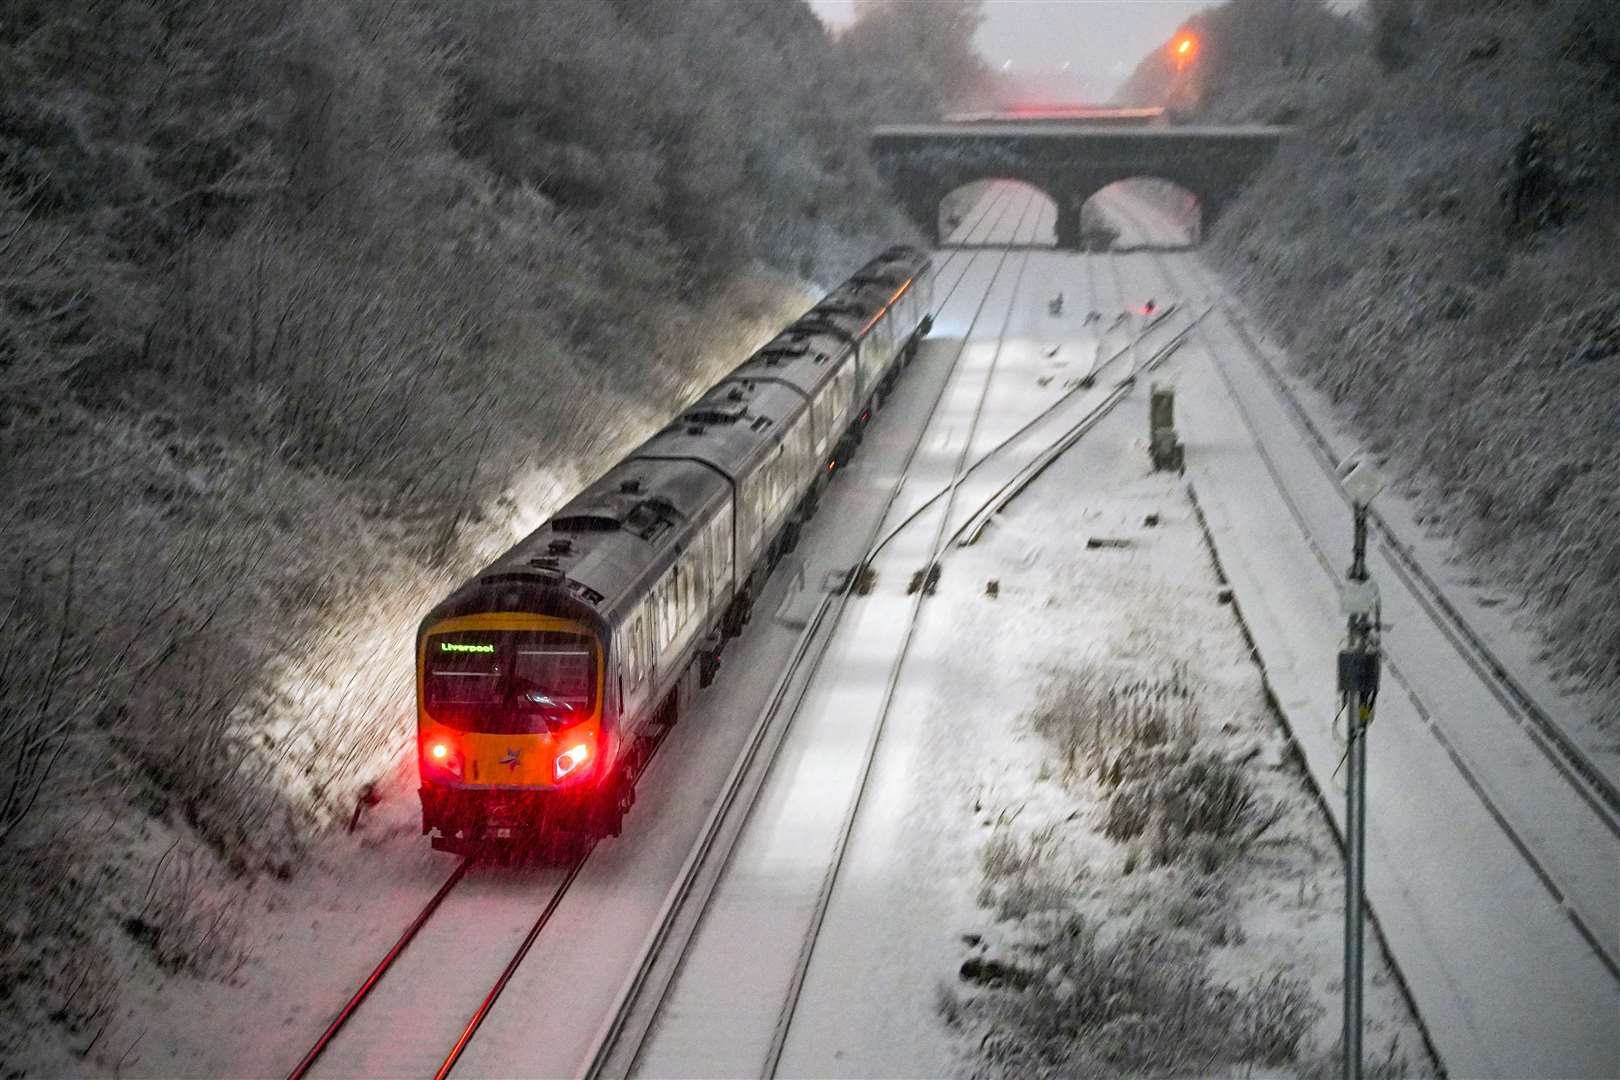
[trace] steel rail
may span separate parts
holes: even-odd
[[[971,270],[974,260],[982,252],[970,249],[958,249],[950,254],[935,272],[936,280],[958,255],[965,251],[969,257],[960,274],[954,279],[942,298],[937,301],[931,315],[943,312],[945,306],[955,294]],[[988,227],[986,233],[993,232],[1002,222],[1013,207],[1014,201],[1019,193],[1016,188],[1012,188],[1004,195],[993,201],[1000,203],[1001,209],[996,218]],[[1034,200],[1035,195],[1031,194],[1020,211],[1019,224],[1021,225],[1022,217]],[[989,211],[989,207],[980,218],[981,223]],[[999,250],[988,247],[982,250]]]
[[[314,1044],[289,1074],[288,1080],[303,1080],[342,1029],[457,885],[464,879],[473,862],[472,857],[463,857],[448,878],[432,896],[373,970],[345,1003]],[[575,862],[474,1014],[436,1074],[436,1080],[448,1075],[563,898],[589,856],[588,851]],[[971,234],[995,211],[996,219],[988,226],[992,231],[1010,209],[1016,192],[1010,192],[989,201],[966,231]],[[970,269],[974,258],[970,255],[968,265],[952,284],[939,306],[943,307]],[[667,728],[653,743],[643,768],[650,765],[667,732]],[[815,622],[820,623],[830,597],[818,609]],[[941,264],[941,271],[955,258],[954,253]]]
[[[1620,982],[1620,960],[1569,901],[1567,893],[1490,794],[1476,770],[1468,762],[1461,748],[1443,731],[1417,693],[1415,684],[1387,654],[1383,663],[1402,688],[1430,734],[1436,739],[1476,797],[1603,965],[1614,979]],[[1330,581],[1339,579],[1333,563],[1315,539],[1301,507],[1286,486],[1276,462],[1261,441],[1259,427],[1228,374],[1220,364],[1213,364],[1287,508]],[[1182,288],[1182,282],[1155,253],[1154,261],[1162,277],[1174,287]],[[1573,787],[1584,796],[1605,824],[1610,824],[1578,784]],[[1239,334],[1247,352],[1257,347],[1252,338]],[[1549,748],[1532,737],[1531,742],[1552,760]],[[1485,687],[1491,688],[1485,671],[1474,667]],[[1237,326],[1224,305],[1218,304],[1233,329]],[[1327,469],[1337,488],[1337,470]],[[1409,588],[1421,604],[1421,598],[1408,580]],[[1318,446],[1317,460],[1326,467]],[[1398,564],[1392,559],[1387,561],[1393,569]],[[1568,771],[1560,770],[1560,774],[1570,779]],[[1467,661],[1466,653],[1459,648],[1459,654]]]
[[[786,671],[779,677],[751,732],[743,755],[739,757],[661,909],[658,918],[589,1053],[580,1075],[588,1078],[628,1074],[641,1056],[647,1035],[681,969],[687,951],[755,806],[754,800],[770,774],[810,682],[826,654],[853,590],[864,558],[853,569],[837,594],[823,597],[800,639]],[[1002,250],[988,285],[928,411],[930,417],[937,411],[1009,254]],[[863,549],[870,550],[919,453],[928,429],[926,419],[912,444],[881,512],[876,517]],[[674,960],[660,981],[654,982],[659,962],[673,954]],[[806,674],[789,708],[789,693],[802,667]],[[623,1074],[609,1072],[616,1057],[624,1060]],[[1033,194],[1022,210],[1015,234],[1034,199]],[[632,1030],[632,1019],[639,1014],[645,1022]],[[815,637],[825,621],[828,632]]]
[[[1373,508],[1368,516],[1383,540],[1385,550],[1393,554],[1389,564],[1476,674],[1596,813],[1611,833],[1620,838],[1620,789],[1511,673],[1507,666],[1444,593],[1440,586],[1383,515]],[[1268,384],[1310,446],[1321,470],[1332,480],[1335,492],[1348,504],[1350,500],[1338,480],[1336,456],[1331,442],[1317,425],[1242,321],[1232,316],[1230,303],[1216,300],[1226,322],[1262,372]],[[1154,260],[1168,281],[1172,279],[1157,252]]]
[[[990,246],[977,243],[970,245],[960,243],[941,247],[948,251],[946,257],[935,270],[936,280],[962,253],[968,256],[967,264],[952,284],[945,297],[936,304],[936,310],[941,310],[966,275],[979,251]],[[977,230],[994,209],[1000,208],[996,218],[985,231],[992,233],[1006,215],[1018,193],[1017,188],[1010,188],[987,201],[983,209],[962,235],[967,236]]]
[[[315,1043],[289,1074],[289,1080],[302,1080],[339,1032],[434,913],[445,898],[465,876],[471,864],[471,858],[463,857],[450,875],[413,920],[381,961],[348,1000]]]
[[[897,654],[886,680],[876,719],[866,745],[856,788],[843,816],[834,851],[817,897],[790,981],[788,992],[776,1023],[761,1075],[775,1078],[817,943],[870,779],[890,709],[920,618],[923,603],[930,592],[925,583],[917,589]],[[1018,293],[1031,257],[1026,253],[1021,261],[980,396],[953,470],[953,482],[936,531],[930,542],[929,557],[924,570],[925,578],[940,556],[953,505],[994,378],[1009,326],[1016,310]]]
[[[517,950],[503,969],[496,981],[464,1028],[460,1036],[435,1074],[435,1080],[444,1080],[449,1074],[534,943],[557,909],[588,858],[590,850],[575,860],[568,872],[534,922]]]
[[[1067,390],[1033,418],[989,450],[972,464],[963,475],[964,479],[1022,437],[1081,391],[1094,388],[1086,385],[1078,385]],[[1144,328],[1140,336],[1122,346],[1103,361],[1094,365],[1086,378],[1092,378],[1119,359],[1135,352],[1137,346],[1151,333],[1156,330],[1179,309],[1179,305],[1168,305],[1162,316],[1157,317]],[[868,557],[868,561],[926,510],[947,493],[948,489],[942,488],[917,507],[903,520],[895,525]]]
[[[1071,448],[1125,398],[1142,372],[1154,370],[1177,351],[1213,308],[1207,308],[1110,391],[1101,401],[1008,479],[972,516],[951,534],[949,541],[963,548],[974,544],[992,519],[1059,458]]]

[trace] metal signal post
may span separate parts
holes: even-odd
[[[1361,1078],[1361,1046],[1363,1005],[1363,908],[1365,853],[1366,733],[1372,722],[1379,681],[1379,600],[1376,586],[1370,579],[1365,562],[1369,506],[1384,484],[1383,478],[1367,461],[1351,458],[1339,470],[1344,489],[1351,499],[1354,525],[1353,560],[1341,592],[1341,607],[1348,621],[1346,642],[1338,657],[1338,690],[1347,717],[1346,890],[1343,1058],[1343,1076],[1348,1080]]]

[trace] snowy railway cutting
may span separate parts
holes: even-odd
[[[1445,547],[1418,539],[1412,508],[1397,502],[1378,518],[1385,615],[1395,627],[1386,638],[1389,665],[1401,695],[1389,695],[1372,738],[1373,790],[1381,796],[1383,821],[1374,821],[1375,867],[1368,898],[1448,1067],[1465,1074],[1600,1075],[1620,1058],[1620,1041],[1608,1019],[1620,1004],[1620,863],[1612,764],[1605,770],[1575,736],[1568,696],[1561,710],[1537,702],[1561,696],[1526,657],[1502,655],[1514,640],[1498,622],[1494,648],[1479,625],[1492,615],[1478,604],[1465,616],[1455,586],[1442,586]],[[1194,260],[1153,252],[1155,277],[1177,291],[1208,293],[1228,338],[1219,342],[1207,322],[1201,330],[1218,403],[1231,419],[1189,414],[1189,432],[1243,431],[1265,482],[1231,469],[1227,453],[1189,458],[1189,476],[1215,523],[1217,547],[1247,582],[1238,585],[1271,680],[1323,791],[1332,791],[1340,757],[1331,714],[1309,699],[1300,678],[1328,639],[1311,641],[1309,608],[1320,611],[1319,586],[1306,587],[1300,562],[1260,564],[1256,525],[1290,520],[1314,573],[1336,588],[1341,560],[1332,549],[1347,508],[1333,466],[1347,454],[1303,404],[1308,391],[1285,380],[1222,290]],[[1149,239],[1153,209],[1116,195],[1109,211]],[[1263,508],[1266,491],[1274,492],[1280,518]],[[1535,696],[1524,688],[1532,678],[1543,687]]]
[[[912,639],[938,578],[953,573],[947,550],[979,540],[1020,492],[1072,448],[1161,364],[1179,357],[1171,382],[1187,387],[1190,369],[1208,365],[1320,570],[1334,578],[1336,561],[1313,534],[1316,524],[1264,443],[1272,433],[1253,416],[1209,326],[1213,315],[1262,374],[1332,492],[1334,449],[1220,296],[1186,285],[1193,267],[1152,249],[1083,259],[1080,310],[1118,304],[1126,315],[1101,328],[1086,363],[1055,388],[1044,376],[1037,394],[1019,390],[1035,356],[1080,349],[1074,340],[1017,339],[1021,374],[997,376],[1019,310],[1035,308],[1051,288],[1027,289],[1033,230],[1044,224],[1032,194],[1000,184],[976,208],[964,234],[986,241],[949,250],[936,318],[955,345],[948,359],[931,352],[932,384],[905,388],[896,404],[909,427],[873,429],[889,446],[860,467],[880,471],[837,555],[804,556],[760,603],[772,610],[782,663],[767,689],[753,691],[760,707],[699,817],[687,816],[684,855],[638,871],[636,915],[593,928],[620,940],[620,960],[582,997],[594,1019],[563,1038],[547,1037],[500,1000],[558,993],[559,963],[596,888],[570,898],[593,856],[541,876],[555,879],[544,900],[533,893],[534,879],[447,918],[432,913],[470,872],[463,862],[349,1002],[292,1076],[397,1070],[495,1074],[511,1069],[620,1076],[690,1072],[794,1076],[809,1059],[789,1058],[795,1022],[860,816]],[[1603,937],[1602,853],[1613,846],[1612,782],[1575,747],[1451,601],[1391,523],[1379,521],[1390,565],[1471,670],[1601,828],[1587,861],[1547,849],[1546,823],[1527,824],[1465,746],[1436,721],[1395,654],[1392,672],[1471,791],[1614,983],[1613,944]],[[1455,986],[1430,941],[1415,948],[1406,915],[1428,902],[1404,888],[1396,905],[1376,878],[1371,890],[1381,932],[1419,1005],[1432,998],[1435,978]],[[507,924],[511,936],[480,935],[483,975],[453,993],[440,977],[444,948],[412,939],[431,920]],[[369,1012],[364,999],[392,978],[400,995],[431,981],[440,1007],[464,997],[472,1019],[425,1042],[403,1003]],[[1448,1060],[1499,1063],[1479,1022],[1429,1007],[1423,1012],[1436,1046]],[[1238,565],[1237,598],[1252,621],[1258,602],[1246,586],[1219,488],[1196,462],[1189,470],[1225,561]],[[1313,734],[1300,731],[1286,670],[1267,673],[1324,792],[1333,786]],[[1108,212],[1148,239],[1147,208],[1116,198]],[[1194,460],[1208,417],[1194,394],[1184,420]],[[1461,1011],[1487,1014],[1494,1003],[1470,994]],[[720,1048],[701,1034],[718,1023],[730,1033]],[[424,954],[391,976],[388,967],[413,948]],[[1261,617],[1255,636],[1264,656],[1268,637]],[[1134,305],[1156,296],[1158,308],[1147,315]],[[1103,303],[1089,291],[1106,281],[1110,294]],[[336,1056],[316,1064],[330,1043]]]
[[[778,680],[713,813],[668,898],[618,1007],[610,1014],[595,1051],[589,1056],[588,1072],[613,1071],[608,1062],[627,1045],[640,1049],[637,1039],[625,1044],[623,1035],[654,968],[678,968],[681,951],[667,948],[675,923],[686,921],[688,938],[699,918],[676,900],[690,901],[695,879],[708,872],[707,889],[714,888],[716,869],[705,865],[720,850],[722,865],[731,848],[716,844],[721,834],[734,843],[766,773],[821,662],[845,606],[855,594],[860,572],[877,573],[874,563],[892,541],[943,498],[946,504],[939,514],[922,566],[938,565],[944,547],[971,524],[981,528],[991,512],[1005,503],[1010,488],[1028,481],[1032,466],[1038,469],[1117,402],[1136,376],[1172,354],[1187,334],[1187,327],[1169,335],[1177,308],[1169,304],[1136,328],[1127,326],[1128,339],[1105,348],[1107,335],[1099,339],[1088,368],[1056,397],[972,459],[973,432],[993,385],[996,364],[1031,255],[1011,250],[1042,223],[1030,213],[1037,206],[1031,194],[1001,189],[977,211],[970,230],[987,225],[990,238],[1010,223],[1013,245],[985,245],[989,250],[955,249],[946,262],[966,256],[939,305],[942,313],[978,259],[991,262],[991,270],[972,311],[929,414],[936,412],[976,328],[985,317],[1000,321],[987,338],[993,342],[968,429],[944,484],[913,483],[909,472],[926,432],[921,429],[866,543],[856,571],[840,574],[840,586],[820,599],[786,669]],[[555,887],[526,934],[439,1067],[438,1075],[446,1075],[464,1052],[498,996],[558,906],[581,866],[575,863]],[[378,983],[468,867],[463,863],[343,1009],[292,1075],[304,1076]],[[1139,370],[1128,370],[1118,383],[1096,388],[1097,377],[1120,360],[1136,361],[1138,346],[1157,335],[1165,338]],[[991,467],[975,478],[970,511],[954,514],[958,491],[981,466]],[[1017,259],[1007,298],[991,312],[988,304],[999,279]],[[813,930],[806,934],[795,978],[801,980],[816,940]],[[882,568],[891,576],[899,573],[916,552],[888,556]],[[836,876],[836,855],[818,897],[817,909],[823,911]],[[779,1055],[786,1035],[790,1006],[775,1030],[771,1054]],[[884,694],[891,695],[903,661],[904,637]],[[915,615],[931,586],[917,588],[907,626],[914,626]],[[852,799],[840,836],[845,839],[860,802]],[[880,726],[875,725],[863,760],[869,768]],[[1117,296],[1124,294],[1116,268],[1107,274]],[[375,1061],[364,1051],[353,1067],[372,1068]],[[357,1040],[362,1043],[388,1038],[385,1030]],[[732,809],[743,821],[727,822],[722,811]],[[788,693],[797,689],[794,705],[783,709]],[[341,1075],[352,1070],[339,1066],[332,1070]],[[885,531],[880,527],[890,518],[895,522]],[[667,992],[671,969],[660,991]],[[645,1001],[638,1004],[651,1021]],[[1113,329],[1126,320],[1115,319]]]
[[[1620,172],[1620,45],[1603,0],[1485,3],[1204,0],[1114,5],[966,0],[346,5],[277,0],[256,15],[189,0],[55,0],[9,20],[0,307],[0,483],[10,508],[1,604],[0,1072],[9,1076],[858,1077],[1620,1077],[1620,235],[1609,178]]]
[[[449,894],[464,879],[472,864],[463,860],[350,999],[344,1005],[320,1038],[290,1074],[296,1079],[314,1071],[333,1071],[342,1076],[357,1068],[363,1071],[377,1067],[374,1052],[389,1053],[380,1044],[394,1042],[387,1028],[353,1038],[359,1045],[360,1057],[346,1059],[350,1064],[316,1068],[316,1063],[327,1056],[329,1046],[339,1041],[339,1034],[370,997]],[[568,867],[506,964],[491,989],[483,993],[481,1002],[450,1048],[436,1074],[446,1076],[460,1058],[516,970],[557,909],[589,854]],[[1035,221],[1026,221],[1035,203],[1032,195],[1003,192],[977,212],[969,232],[987,223],[992,234],[1009,214],[1016,212],[1012,230],[1033,229]],[[840,607],[851,595],[856,574],[845,574],[843,589],[822,599],[772,699],[778,702],[781,691],[791,682],[811,642],[818,640],[815,633],[835,596]],[[1012,253],[1006,250],[967,254],[965,262],[945,290],[941,308],[947,304],[979,258],[994,259],[991,283],[1000,275]],[[739,765],[739,770],[748,763],[776,708],[767,709]],[[429,976],[401,973],[393,981],[407,988]],[[985,307],[990,294],[987,288],[975,311],[974,322]],[[901,468],[901,479],[891,490],[890,499],[901,490],[907,469]],[[940,268],[945,271],[962,252],[953,252]],[[457,919],[439,920],[450,924],[449,933],[456,933]],[[705,829],[705,840],[700,841],[700,847],[713,839]],[[735,789],[728,784],[728,801],[735,796]],[[880,514],[874,521],[874,528],[884,520]],[[948,383],[948,379],[940,384],[941,394]],[[827,639],[824,635],[819,639],[823,648]],[[478,1000],[476,995],[469,994],[468,1001]]]

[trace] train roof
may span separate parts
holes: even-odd
[[[843,359],[851,350],[852,346],[836,334],[812,327],[805,330],[794,325],[780,334],[736,369],[724,381],[775,381],[790,384],[811,397],[836,373]]]
[[[569,586],[565,579],[530,572],[522,574],[482,575],[464,583],[425,614],[419,625],[419,633],[426,633],[431,626],[445,619],[464,615],[498,611],[541,611],[586,625],[600,636],[606,636],[609,625],[605,613]]]
[[[863,266],[853,277],[859,277],[878,274],[899,274],[907,278],[914,277],[926,271],[931,266],[932,256],[928,251],[905,245],[896,245],[886,250]]]
[[[750,473],[759,458],[778,442],[798,416],[808,405],[800,392],[783,384],[745,379],[719,383],[683,411],[678,418],[634,452],[635,459],[685,459],[705,462],[735,481]]]
[[[840,286],[797,320],[792,326],[805,332],[829,333],[851,343],[860,341],[872,319],[880,309],[867,298],[853,295]]]
[[[925,252],[903,246],[894,246],[877,256],[826,296],[795,322],[794,328],[809,332],[833,333],[850,342],[860,341],[906,283],[928,269],[932,258]]]
[[[614,617],[621,602],[635,594],[636,586],[662,570],[689,536],[729,497],[729,483],[713,470],[698,462],[649,462],[632,458],[621,462],[574,497],[548,521],[480,573],[470,585],[491,581],[529,579],[560,587],[605,617]]]
[[[521,609],[550,611],[603,629],[643,580],[661,571],[676,549],[729,493],[729,479],[741,479],[776,443],[807,405],[804,394],[813,392],[839,366],[833,362],[864,335],[904,283],[927,270],[932,256],[919,249],[896,245],[879,255],[733,372],[681,412],[681,416],[568,502],[555,516],[454,591],[424,616],[423,629],[439,619],[480,611]]]

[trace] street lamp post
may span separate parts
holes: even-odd
[[[1363,1005],[1363,910],[1365,849],[1366,733],[1372,722],[1379,681],[1380,649],[1380,606],[1376,584],[1370,580],[1366,564],[1366,546],[1370,503],[1384,487],[1384,477],[1367,461],[1353,456],[1340,466],[1339,475],[1353,507],[1353,560],[1341,590],[1341,609],[1347,617],[1347,640],[1338,657],[1338,690],[1347,719],[1346,884],[1343,1055],[1344,1080],[1359,1080],[1361,1073],[1361,1045]]]

